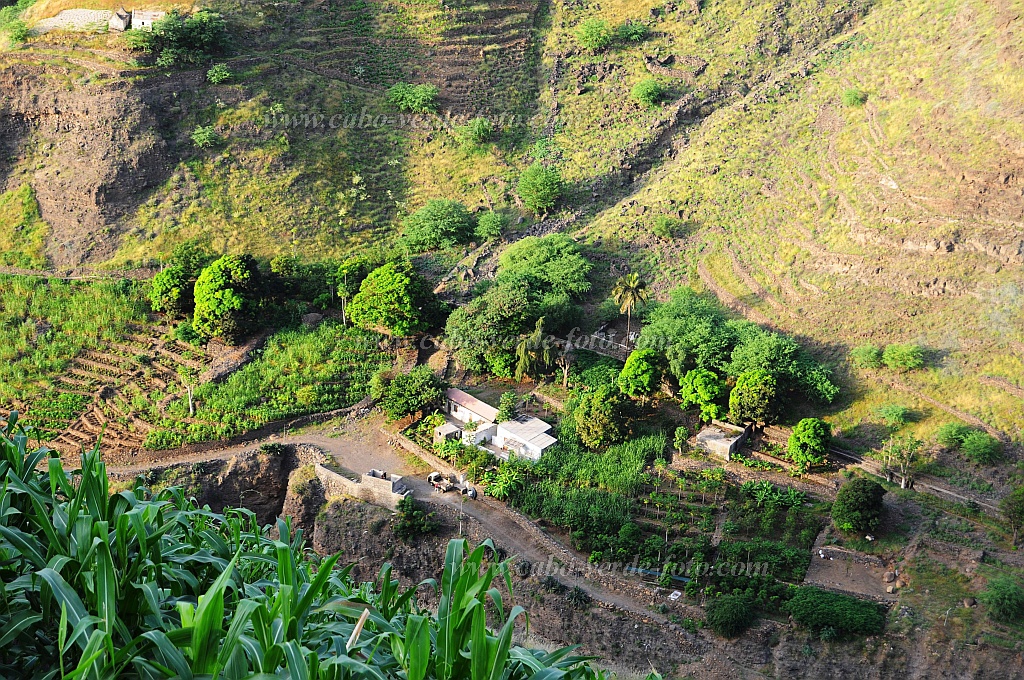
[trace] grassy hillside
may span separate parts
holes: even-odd
[[[919,411],[918,431],[927,432],[960,410],[1018,438],[1023,425],[1024,333],[1021,222],[1024,212],[1020,171],[1024,146],[1019,70],[1024,48],[1015,22],[1021,5],[920,1],[908,3],[877,2],[858,26],[806,56],[795,54],[751,93],[714,114],[693,132],[681,154],[633,187],[636,192],[583,229],[587,239],[631,252],[630,260],[666,287],[682,279],[702,283],[747,316],[802,333],[818,343],[823,354],[841,360],[849,348],[867,342],[917,341],[931,350],[928,370],[902,376],[890,373],[862,374],[863,392],[834,419],[846,431],[870,420],[872,408],[895,400]],[[686,235],[672,240],[657,238],[650,231],[659,214],[685,219]]]

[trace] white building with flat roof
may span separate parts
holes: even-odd
[[[467,393],[451,387],[446,391],[444,407],[446,422],[434,429],[434,442],[449,439],[460,439],[463,443],[483,448],[506,460],[512,454],[535,461],[539,460],[545,450],[557,443],[557,439],[549,434],[552,426],[541,419],[530,416],[520,416],[510,421],[498,422],[498,409]]]

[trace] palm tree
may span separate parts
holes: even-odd
[[[649,300],[649,293],[646,282],[641,279],[638,273],[634,272],[621,277],[617,280],[612,292],[612,298],[620,307],[620,312],[627,314],[627,343],[630,335],[631,321],[631,316],[638,306],[646,304]]]

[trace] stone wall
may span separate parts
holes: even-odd
[[[407,491],[403,493],[394,493],[392,481],[380,479],[364,474],[359,481],[353,480],[341,474],[328,469],[319,463],[315,463],[314,467],[317,477],[320,481],[327,497],[343,495],[396,511],[399,502],[407,495],[411,495],[413,491]]]

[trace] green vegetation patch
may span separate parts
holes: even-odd
[[[0,265],[33,269],[44,269],[47,263],[44,251],[47,237],[50,230],[49,225],[42,219],[34,191],[27,182],[16,189],[0,194]]]

